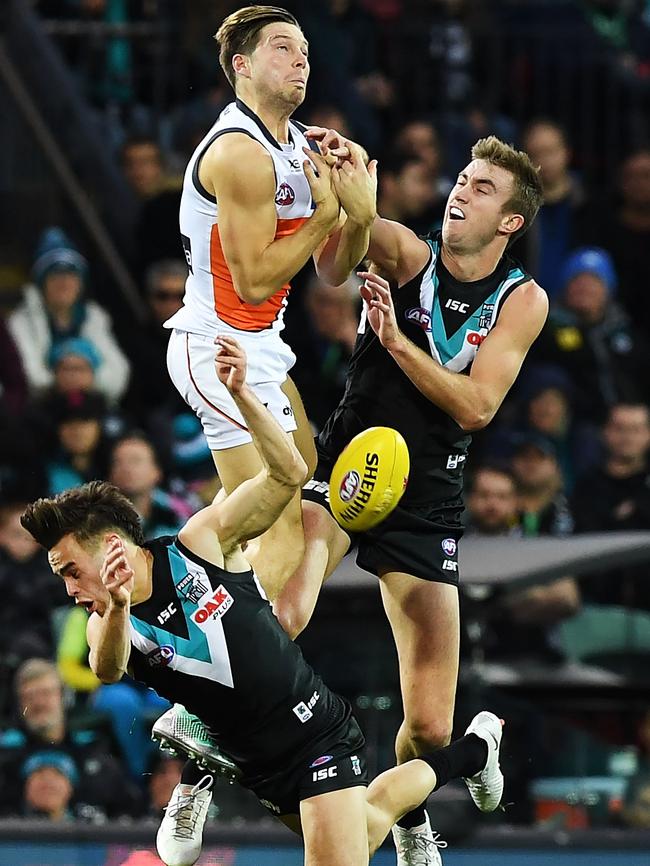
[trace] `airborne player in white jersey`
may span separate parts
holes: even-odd
[[[294,438],[311,474],[316,462],[312,435],[299,394],[288,375],[296,357],[280,337],[290,281],[338,224],[341,201],[348,201],[351,181],[375,185],[374,168],[366,169],[361,160],[333,170],[303,134],[304,127],[289,118],[303,101],[309,72],[308,46],[295,18],[282,8],[250,5],[227,16],[216,35],[222,67],[235,92],[236,100],[226,107],[191,157],[185,173],[180,212],[180,229],[189,271],[183,306],[165,325],[172,329],[168,353],[168,371],[179,392],[200,419],[226,494],[260,471],[260,461],[241,413],[213,371],[214,340],[218,333],[237,338],[248,354],[248,384],[281,425]],[[270,598],[275,598],[284,581],[301,562],[303,555],[300,498],[295,496],[271,530],[247,549]],[[347,220],[356,223],[354,208],[347,208]],[[369,228],[373,213],[361,215]]]

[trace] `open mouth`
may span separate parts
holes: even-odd
[[[449,210],[449,218],[453,220],[464,220],[465,216],[464,212],[457,206],[452,206]]]
[[[82,601],[77,598],[76,604],[85,608],[88,613],[92,613],[94,610],[94,601]]]

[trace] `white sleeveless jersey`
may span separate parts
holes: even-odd
[[[293,121],[289,123],[289,144],[282,144],[276,141],[257,115],[239,99],[223,109],[214,125],[197,147],[188,164],[184,177],[180,209],[180,231],[189,271],[182,308],[165,323],[166,327],[208,336],[231,331],[240,337],[242,332],[280,332],[283,327],[283,316],[290,288],[289,283],[260,305],[247,304],[237,295],[222,249],[219,232],[218,205],[215,197],[204,188],[199,179],[200,160],[212,143],[222,135],[234,132],[244,133],[259,142],[272,157],[276,178],[275,202],[277,217],[276,239],[294,233],[312,214],[314,209],[310,189],[302,167],[305,156],[302,148],[311,146],[303,134],[304,126]]]

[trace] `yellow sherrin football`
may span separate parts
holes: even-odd
[[[386,427],[372,427],[354,437],[339,456],[331,473],[329,489],[331,511],[338,522],[344,529],[354,532],[364,531],[377,525],[397,506],[407,485],[410,464],[408,448],[402,435],[394,429]]]

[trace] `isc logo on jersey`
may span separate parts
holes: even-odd
[[[234,599],[221,584],[216,590],[213,595],[209,598],[192,614],[191,619],[196,623],[200,625],[211,619],[219,619],[229,610],[233,603]]]
[[[344,529],[351,531],[364,531],[378,524],[396,507],[404,492],[408,479],[410,461],[407,445],[400,433],[389,427],[372,427],[354,437],[337,459],[331,474],[329,487],[330,507],[335,518]]]

